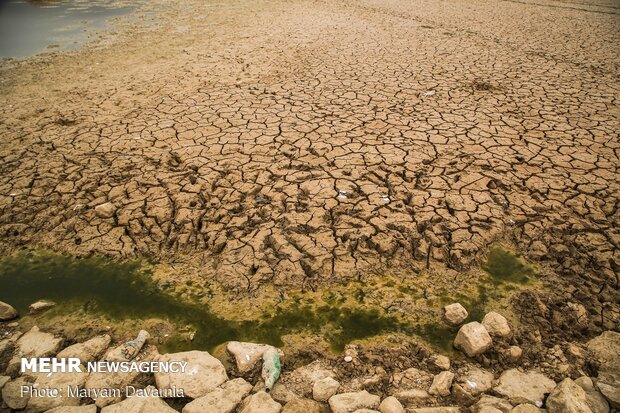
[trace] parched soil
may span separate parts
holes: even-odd
[[[602,298],[589,300],[599,315],[606,308],[616,314],[620,265],[620,142],[619,81],[620,7],[613,1],[529,1],[341,0],[257,1],[241,0],[232,2],[168,1],[152,6],[160,9],[158,25],[147,29],[134,22],[119,26],[116,41],[75,52],[0,64],[0,242],[5,253],[21,245],[38,245],[76,254],[100,253],[126,257],[147,255],[165,260],[186,259],[233,291],[253,291],[263,285],[315,287],[326,282],[356,278],[368,272],[399,268],[413,271],[440,266],[461,271],[473,266],[495,240],[511,240],[531,259],[543,260],[573,285],[568,294]],[[94,207],[110,201],[116,211],[111,218],[99,217]]]

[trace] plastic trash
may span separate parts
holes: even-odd
[[[278,352],[276,348],[272,348],[264,352],[263,356],[262,377],[265,384],[265,391],[269,393],[278,379],[281,371],[281,366]]]

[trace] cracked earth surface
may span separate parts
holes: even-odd
[[[262,285],[313,287],[325,282],[355,278],[364,273],[400,268],[414,271],[437,265],[463,271],[477,262],[494,241],[509,239],[531,259],[541,260],[595,291],[617,290],[620,261],[619,199],[620,115],[618,107],[620,52],[620,7],[613,1],[432,1],[428,0],[294,1],[239,1],[231,2],[165,2],[156,31],[127,26],[114,44],[20,62],[6,61],[1,64],[0,105],[0,241],[5,252],[19,245],[39,245],[74,254],[102,253],[118,256],[190,257],[209,276],[235,291],[255,290]],[[108,203],[106,212],[95,207]]]

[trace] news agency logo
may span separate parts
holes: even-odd
[[[116,362],[100,361],[88,362],[84,366],[79,358],[63,358],[41,357],[39,358],[21,358],[20,373],[68,373],[95,372],[114,373],[118,372],[123,373],[135,372],[142,373],[155,373],[159,372],[168,373],[185,373],[188,362],[172,361],[163,362],[157,361],[122,361]]]

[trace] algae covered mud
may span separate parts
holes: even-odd
[[[480,319],[491,296],[496,300],[503,291],[508,292],[516,284],[523,283],[525,275],[533,275],[533,270],[506,250],[494,248],[484,266],[489,268],[489,276],[480,280],[476,290],[455,296],[440,291],[438,296],[427,297],[428,291],[417,286],[415,281],[398,283],[388,276],[366,282],[355,282],[316,292],[294,292],[259,311],[255,311],[249,319],[233,317],[210,303],[213,299],[195,296],[191,300],[167,291],[151,277],[157,265],[147,261],[116,261],[101,257],[75,258],[46,251],[22,251],[0,260],[0,300],[12,303],[22,314],[26,314],[28,305],[40,299],[54,300],[58,305],[37,319],[38,325],[53,324],[67,315],[77,315],[78,320],[104,316],[114,325],[129,320],[159,319],[190,331],[189,337],[180,333],[170,332],[158,338],[162,348],[172,351],[195,349],[211,350],[224,342],[233,340],[259,342],[282,346],[284,337],[292,334],[317,336],[322,338],[333,351],[340,351],[350,342],[384,334],[397,333],[418,336],[420,340],[444,351],[450,351],[455,331],[432,317],[414,318],[408,312],[422,302],[422,307],[433,307],[459,297],[470,309],[470,319]],[[500,285],[490,295],[485,285]]]

